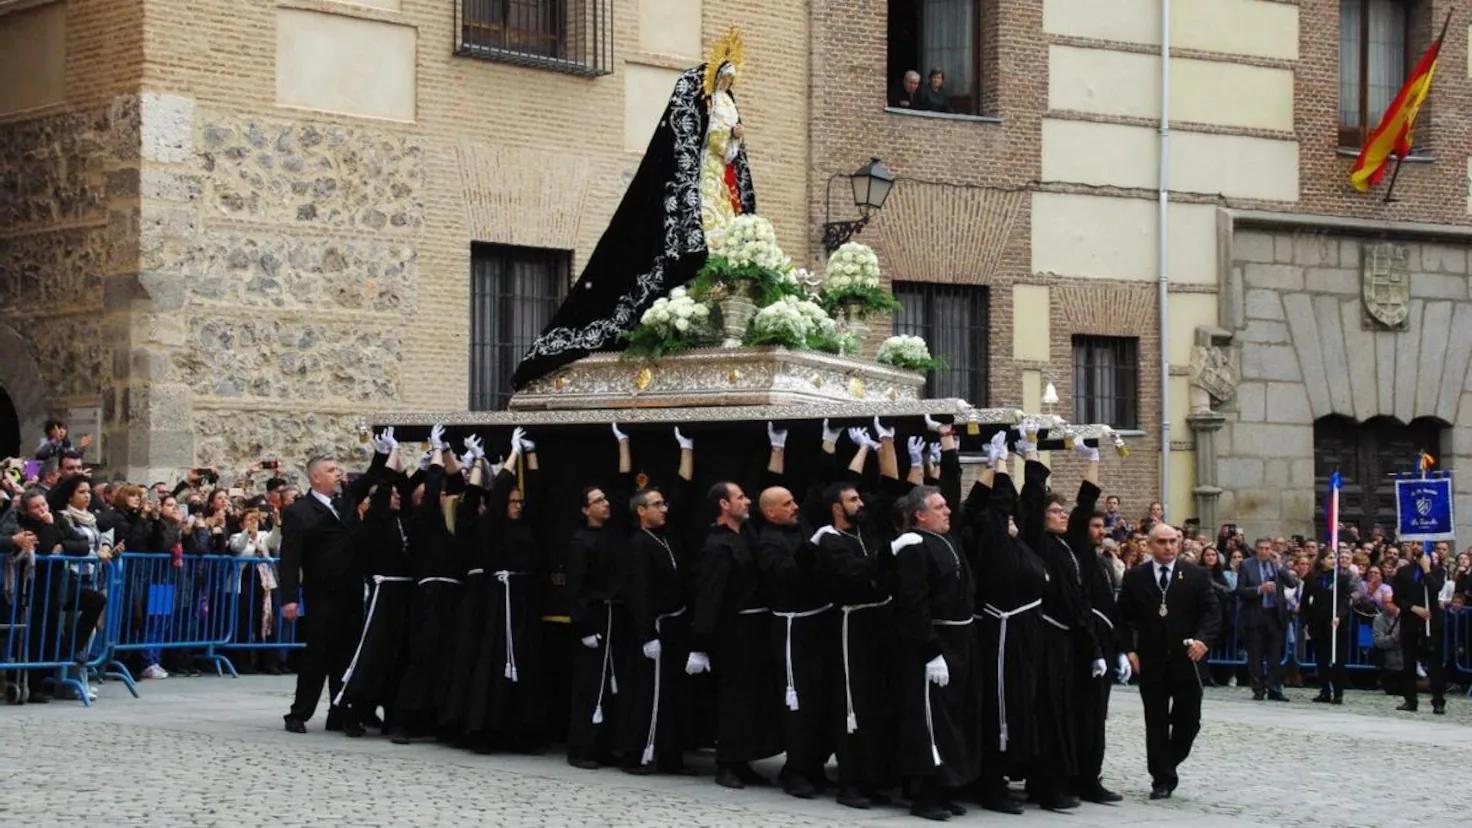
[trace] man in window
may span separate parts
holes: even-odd
[[[904,74],[900,83],[896,86],[891,98],[891,106],[906,108],[918,108],[915,101],[920,85],[920,74],[915,70],[908,70]]]
[[[920,110],[926,111],[948,113],[953,112],[948,94],[944,91],[945,73],[941,68],[931,68],[929,75],[929,84],[916,95],[913,107]]]

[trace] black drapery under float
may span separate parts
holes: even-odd
[[[703,65],[683,71],[632,181],[576,283],[552,319],[525,354],[514,375],[513,386],[520,389],[529,382],[592,352],[620,350],[625,346],[620,334],[633,328],[652,302],[694,278],[706,259],[706,241],[701,220],[701,165],[710,114],[702,80],[705,70]],[[743,213],[754,213],[757,207],[744,147],[731,162]]]

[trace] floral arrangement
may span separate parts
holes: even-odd
[[[695,300],[684,287],[676,287],[669,296],[657,299],[642,315],[638,326],[624,334],[629,344],[628,351],[634,355],[655,358],[708,342],[714,337],[710,327],[710,307]]]
[[[819,350],[836,353],[847,345],[834,320],[816,303],[788,295],[759,310],[753,320],[746,340],[749,345],[781,345],[789,348]]]
[[[831,313],[841,306],[850,306],[861,319],[871,313],[893,312],[900,309],[899,303],[881,286],[879,260],[872,248],[858,242],[847,242],[834,251],[828,260],[824,282],[819,293],[819,302]]]
[[[888,338],[880,345],[876,358],[878,362],[909,370],[920,371],[929,371],[943,367],[941,360],[932,356],[924,339],[918,336],[896,335]]]
[[[778,245],[774,228],[768,220],[756,214],[743,214],[735,217],[718,231],[712,232],[708,238],[708,258],[691,286],[692,292],[701,299],[717,298],[743,288],[762,304],[769,304],[784,296],[801,295],[803,289],[796,276],[793,264]]]

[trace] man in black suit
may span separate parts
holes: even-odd
[[[1118,603],[1120,644],[1139,683],[1146,724],[1147,764],[1152,777],[1151,799],[1169,798],[1179,782],[1177,767],[1188,756],[1199,728],[1202,686],[1197,663],[1205,658],[1219,631],[1219,607],[1209,574],[1204,569],[1176,559],[1180,548],[1180,534],[1168,524],[1158,523],[1150,532],[1149,545],[1153,560],[1128,571],[1122,580]]]
[[[1431,557],[1420,544],[1415,544],[1409,561],[1396,572],[1392,582],[1395,602],[1401,612],[1401,640],[1403,656],[1402,681],[1403,702],[1396,710],[1412,712],[1418,710],[1417,662],[1424,659],[1432,698],[1433,714],[1445,714],[1444,625],[1445,613],[1437,599],[1445,583],[1445,571],[1440,560],[1433,566]],[[1443,556],[1449,554],[1449,547],[1438,542],[1437,547]]]
[[[387,457],[386,445],[375,438],[376,453],[371,471],[352,484],[345,495],[341,493],[343,473],[334,458],[323,456],[312,457],[306,468],[311,491],[283,511],[280,580],[283,617],[290,622],[301,618],[298,631],[306,646],[299,666],[294,702],[285,718],[285,730],[304,734],[306,721],[313,715],[326,680],[332,698],[338,698],[342,676],[352,656],[363,622],[364,575],[360,558],[349,541],[358,519],[357,508],[378,469],[382,467]],[[352,714],[330,706],[325,728],[361,736],[363,727]],[[304,598],[305,613],[297,600],[299,594]]]
[[[1273,559],[1274,541],[1260,537],[1255,543],[1255,559],[1242,561],[1238,571],[1237,593],[1241,603],[1241,621],[1246,644],[1249,673],[1252,681],[1254,700],[1289,701],[1282,691],[1282,666],[1285,629],[1288,623],[1288,603],[1283,593],[1284,588],[1299,587],[1299,580],[1292,570]]]

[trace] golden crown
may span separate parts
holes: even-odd
[[[704,94],[708,97],[715,92],[719,68],[725,63],[731,63],[739,72],[744,62],[744,43],[740,33],[734,26],[729,28],[712,46],[706,60],[703,81]]]

